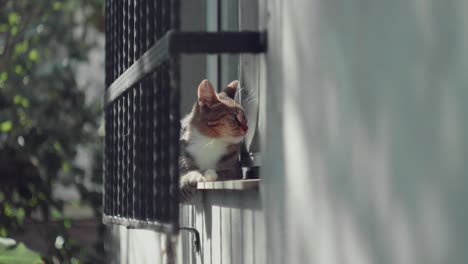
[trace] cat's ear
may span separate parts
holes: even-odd
[[[223,91],[226,95],[232,99],[234,99],[239,85],[239,81],[237,80],[235,80],[233,81],[227,85],[227,86]]]
[[[211,107],[211,106],[219,101],[215,91],[212,85],[209,81],[205,79],[199,84],[198,89],[198,103],[200,106],[204,106]]]

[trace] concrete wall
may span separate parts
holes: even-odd
[[[264,215],[262,209],[258,190],[248,191],[208,191],[198,194],[192,199],[190,204],[181,205],[181,226],[195,228],[199,231],[201,240],[201,253],[196,253],[192,243],[193,239],[192,234],[186,231],[181,231],[178,244],[177,255],[178,263],[189,264],[201,263],[206,264],[234,264],[241,263],[245,264],[266,263],[266,250]],[[153,264],[162,263],[161,242],[161,234],[145,230],[129,230],[124,227],[115,226],[109,229],[110,236],[107,245],[108,252],[113,252],[109,256],[109,263],[124,263]]]
[[[179,263],[190,264],[202,263],[205,264],[226,264],[230,263],[234,264],[239,263],[251,264],[256,263],[266,263],[264,215],[262,209],[258,191],[254,190],[250,191],[207,191],[198,195],[191,204],[183,205],[181,211],[181,225],[195,228],[200,232],[202,244],[202,249],[200,254],[196,254],[193,248],[191,235],[185,231],[182,231],[181,235],[179,255],[180,259]]]
[[[265,158],[262,175],[266,220],[268,263],[468,263],[468,207],[466,203],[468,180],[468,122],[466,117],[468,113],[468,5],[468,1],[406,0],[387,1],[343,0],[275,0],[268,1],[270,49],[267,57],[268,77],[267,103],[263,105],[266,118]]]

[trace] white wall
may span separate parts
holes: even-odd
[[[468,208],[464,197],[468,183],[468,166],[466,162],[468,142],[468,106],[465,102],[468,98],[468,5],[467,1],[407,0],[384,1],[344,0],[261,0],[259,12],[269,18],[259,23],[268,27],[269,49],[265,59],[267,83],[261,90],[260,117],[266,120],[262,137],[263,159],[261,192],[245,197],[225,197],[223,193],[207,193],[204,202],[182,208],[183,224],[197,227],[203,234],[203,259],[192,253],[186,233],[181,242],[183,263],[243,263],[239,258],[258,263],[360,263],[466,263],[468,259]],[[158,260],[158,243],[155,235],[144,231],[131,231],[130,244],[122,244],[121,258],[134,259],[133,263],[144,263],[139,257],[151,264]]]
[[[188,264],[230,264],[239,264],[266,263],[264,214],[262,209],[258,191],[254,190],[246,191],[207,191],[202,194],[197,195],[190,204],[183,205],[181,209],[181,226],[195,227],[200,233],[201,239],[201,254],[196,254],[192,245],[192,235],[185,231],[181,231],[181,236],[179,254],[179,263]]]
[[[196,253],[193,247],[193,235],[186,231],[180,231],[177,254],[178,263],[189,264],[230,264],[243,264],[266,263],[265,219],[257,190],[235,191],[227,191],[213,190],[198,193],[189,204],[181,205],[181,226],[196,228],[200,234],[201,244],[201,253]],[[161,242],[161,234],[146,230],[129,230],[124,227],[115,226],[109,229],[111,236],[107,243],[108,251],[114,253],[109,256],[109,263],[122,263],[153,264],[162,263]]]
[[[267,223],[267,247],[270,257],[266,263],[468,263],[468,208],[465,197],[468,180],[467,150],[468,144],[468,66],[468,1],[406,0],[385,1],[343,0],[268,0],[269,51],[266,63],[268,67],[267,104],[262,106],[267,119],[264,143],[263,197]]]

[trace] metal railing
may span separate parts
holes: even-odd
[[[179,214],[178,164],[180,119],[179,108],[180,94],[179,53],[260,53],[266,50],[265,33],[255,32],[222,32],[218,33],[198,32],[179,32],[179,0],[106,0],[106,90],[104,98],[105,124],[106,133],[105,140],[103,218],[104,223],[125,225],[130,228],[139,228],[171,233],[179,230],[178,220]]]

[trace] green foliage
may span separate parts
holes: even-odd
[[[12,122],[10,121],[5,121],[1,123],[0,124],[0,131],[6,133],[4,132],[9,132],[12,128]]]
[[[100,213],[100,193],[87,189],[83,182],[85,168],[79,167],[74,161],[79,147],[93,148],[96,162],[101,162],[99,141],[97,137],[97,117],[100,111],[99,102],[87,102],[83,91],[77,88],[76,67],[78,63],[87,61],[89,49],[97,45],[89,35],[90,29],[96,29],[98,33],[103,31],[103,0],[64,0],[60,1],[40,0],[0,0],[0,174],[0,237],[13,236],[23,231],[26,223],[56,221],[60,222],[44,241],[61,237],[65,240],[62,248],[58,249],[51,243],[49,253],[43,257],[48,262],[54,258],[62,262],[86,262],[86,257],[77,243],[68,235],[67,230],[73,227],[73,221],[63,217],[63,202],[52,197],[53,185],[62,181],[75,186],[83,196],[83,203],[92,205],[98,218]],[[93,167],[92,181],[99,184],[101,179],[101,164],[95,163]],[[0,250],[0,262],[4,254]]]
[[[0,264],[26,264],[43,263],[41,256],[37,253],[27,248],[24,244],[20,243],[15,244],[11,245],[7,243],[3,243],[0,240]]]

